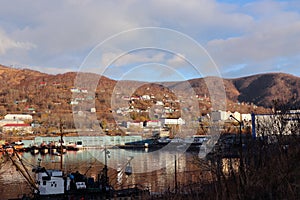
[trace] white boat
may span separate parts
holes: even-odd
[[[84,148],[83,147],[83,142],[81,141],[77,141],[76,143],[76,147],[80,149]]]
[[[65,180],[63,176],[63,172],[58,170],[45,170],[47,169],[40,167],[36,168],[32,171],[36,173],[36,179],[37,187],[36,194],[43,196],[56,195],[65,193]],[[70,188],[70,180],[71,179],[67,178],[66,185],[66,190],[67,192]]]
[[[77,143],[71,142],[69,142],[66,147],[67,150],[75,151],[79,150],[79,149],[76,144]]]

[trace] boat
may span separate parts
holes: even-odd
[[[48,154],[49,150],[49,146],[44,142],[40,145],[39,150],[42,155],[47,154]]]
[[[17,151],[24,151],[24,144],[21,140],[19,141],[13,142],[12,145]]]
[[[32,145],[30,148],[30,153],[33,155],[35,155],[39,153],[39,147],[36,145]]]
[[[83,147],[83,142],[82,141],[78,141],[76,142],[76,146],[78,149],[82,149]]]
[[[12,145],[7,144],[3,146],[3,151],[7,153],[9,155],[13,155],[14,153],[14,149]]]
[[[195,135],[194,134],[193,139],[192,145],[201,145],[211,139],[211,136],[207,135]]]
[[[209,140],[210,136],[206,135],[192,135],[194,136],[182,138],[180,137],[171,138],[167,137],[163,137],[156,139],[146,139],[139,141],[125,143],[124,145],[117,145],[118,148],[127,149],[141,149],[141,148],[153,150],[158,150],[164,147],[168,146],[167,150],[170,150],[170,148],[175,150],[178,149],[193,151],[199,151],[200,148],[202,144]]]
[[[50,154],[54,155],[55,154],[57,153],[57,150],[55,142],[50,142],[48,146],[49,146],[49,150]]]
[[[58,146],[56,150],[58,153],[63,154],[67,153],[67,147],[66,146],[62,146],[62,149],[61,146]]]
[[[119,148],[124,149],[133,149],[140,148],[138,149],[143,148],[153,148],[157,146],[155,146],[156,144],[156,140],[154,139],[147,139],[143,140],[131,142],[128,142],[122,145],[115,145]]]
[[[163,138],[159,138],[157,141],[157,143],[161,145],[165,145],[169,144],[172,140],[168,137],[161,137]]]
[[[71,142],[69,142],[66,146],[66,150],[73,151],[78,151],[79,149],[76,144],[77,143]]]
[[[48,154],[49,150],[49,149],[45,147],[41,147],[39,150],[42,155]]]

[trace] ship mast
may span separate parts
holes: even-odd
[[[60,170],[63,171],[63,127],[62,120],[60,120]]]
[[[110,158],[110,153],[107,149],[105,144],[105,150],[104,148],[105,156],[105,164],[103,169],[104,173],[105,181],[105,186],[108,186],[109,184],[108,172],[107,161],[107,157]]]
[[[28,183],[33,189],[38,190],[38,188],[36,184],[35,183],[35,182],[29,173],[27,168],[24,164],[22,160],[18,154],[18,153],[15,149],[14,147],[13,150],[14,153],[11,155],[6,151],[5,151],[7,156],[8,156],[11,161],[16,168],[23,176]],[[17,155],[16,156],[18,160],[21,164],[21,166],[17,163],[15,159],[12,158],[13,155]]]

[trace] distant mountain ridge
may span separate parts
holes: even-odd
[[[258,105],[265,106],[271,106],[274,100],[278,100],[288,104],[292,107],[299,107],[300,103],[300,78],[289,74],[279,73],[269,73],[267,74],[261,74],[240,78],[230,80],[234,85],[236,89],[240,92],[238,99],[240,101],[244,101],[253,102]]]
[[[260,74],[244,77],[232,79],[223,79],[226,92],[227,100],[234,102],[245,102],[268,108],[272,106],[275,100],[279,100],[288,104],[294,107],[299,107],[300,103],[300,77],[282,73],[267,73],[265,74]],[[52,75],[28,69],[15,69],[0,65],[0,93],[3,106],[7,100],[3,99],[3,95],[10,93],[11,95],[11,89],[24,91],[17,97],[14,99],[25,98],[36,98],[38,97],[37,93],[31,92],[36,90],[36,87],[44,83],[58,84],[49,91],[43,91],[43,94],[50,100],[56,101],[55,96],[60,97],[58,96],[70,95],[65,99],[71,100],[69,89],[73,87],[74,81],[76,77],[76,72],[70,72],[62,74]],[[194,79],[189,80],[191,86],[197,95],[209,95],[207,87],[205,83],[205,78]],[[105,90],[107,94],[111,94],[117,81],[102,76],[102,90]],[[181,82],[168,83],[170,87],[174,86],[179,87],[184,84]],[[41,99],[40,101],[32,101],[32,103],[44,106]],[[126,85],[134,85],[135,81],[127,81]],[[160,87],[156,87],[156,93],[159,88]],[[52,92],[57,94],[47,94]],[[63,94],[59,92],[64,91]]]

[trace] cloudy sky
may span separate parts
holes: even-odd
[[[69,71],[90,71],[106,75],[115,79],[164,80],[175,80],[195,78],[208,75],[215,75],[217,70],[222,77],[232,78],[267,72],[286,72],[300,77],[300,0],[200,0],[151,0],[147,1],[137,0],[115,0],[111,1],[97,0],[54,0],[50,1],[42,0],[38,1],[28,0],[0,0],[0,63],[9,66],[29,68],[52,74],[63,73]],[[144,27],[158,27],[154,30],[145,28],[148,31],[140,32]],[[192,45],[197,43],[199,49]]]

